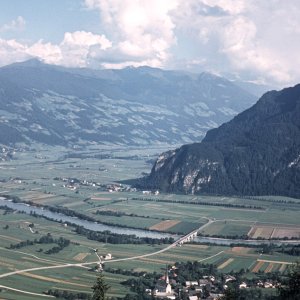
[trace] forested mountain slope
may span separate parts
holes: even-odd
[[[190,193],[205,193],[235,195],[284,195],[296,197],[300,197],[300,85],[280,91],[272,91],[264,94],[254,106],[236,116],[229,122],[209,131],[201,143],[185,145],[178,149],[161,154],[154,165],[149,176],[139,181],[139,186],[171,192]]]

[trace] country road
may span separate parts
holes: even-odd
[[[180,238],[173,243],[160,250],[146,254],[130,257],[125,258],[113,259],[105,261],[105,264],[124,261],[135,260],[144,258],[160,254],[169,250],[175,247],[183,241],[197,232],[203,229],[213,223],[218,221],[215,219],[211,219],[207,218],[209,221],[197,229]],[[56,269],[72,267],[86,268],[86,266],[91,265],[95,265],[99,263],[99,260],[96,261],[83,263],[62,263],[55,265],[50,266],[38,267],[14,271],[6,273],[0,275],[0,279],[19,274],[36,271],[52,269]],[[0,287],[15,291],[20,293],[29,294],[33,295],[46,297],[48,295],[38,294],[16,289],[5,286],[0,286]],[[199,262],[207,260],[219,255],[224,252],[222,251],[219,252],[203,259],[199,260]],[[28,254],[23,252],[19,252],[21,253],[32,256],[38,259],[43,260],[34,255]],[[18,252],[20,251],[15,251]]]
[[[21,293],[35,296],[44,297],[51,298],[55,298],[55,297],[50,295],[42,294],[37,293],[29,292],[26,291],[13,288],[1,285],[0,284],[0,289],[5,289]]]
[[[159,254],[169,250],[177,246],[179,242],[209,225],[209,224],[213,222],[214,221],[210,220],[209,221],[197,229],[182,237],[176,241],[172,244],[160,250],[150,253],[132,257],[116,259],[105,261],[105,263],[109,263],[122,261],[133,260],[147,257]],[[93,261],[95,262],[82,263],[78,263],[72,264],[68,263],[51,266],[33,268],[14,271],[6,273],[0,275],[0,278],[3,278],[22,273],[49,269],[53,269],[71,267],[83,267],[87,265],[96,264],[100,261]]]
[[[182,237],[176,241],[172,244],[160,250],[150,253],[127,258],[113,259],[106,261],[105,260],[105,264],[110,263],[123,261],[134,260],[143,258],[156,255],[167,251],[175,247],[183,240],[197,232],[203,229],[209,225],[213,222],[215,222],[210,219],[207,220],[209,221],[197,229]],[[68,263],[51,266],[43,267],[39,267],[33,268],[14,271],[3,274],[0,275],[0,279],[15,275],[20,274],[27,272],[39,271],[41,270],[56,269],[70,267],[75,267],[86,268],[87,265],[94,265],[99,263],[99,261],[93,261],[95,262],[82,263],[70,264]],[[54,298],[48,295],[35,293],[17,289],[6,286],[0,285],[0,288],[10,290],[21,293],[26,294],[43,297],[49,297]],[[224,252],[222,251],[209,257],[205,258],[199,261],[203,261],[207,259],[212,258]],[[27,255],[36,257],[37,259],[41,259],[34,255],[28,254]]]

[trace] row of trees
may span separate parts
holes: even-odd
[[[75,226],[75,232],[78,234],[86,236],[88,239],[106,243],[115,244],[166,244],[170,244],[174,242],[174,239],[170,237],[171,238],[160,238],[138,237],[134,235],[128,235],[113,233],[109,231],[99,232],[93,231],[85,228],[81,226]]]
[[[147,219],[150,218],[150,216],[138,215],[133,213],[129,214],[124,212],[119,211],[103,210],[98,210],[94,213],[97,215],[113,216],[116,217],[128,216],[132,217],[147,218]],[[161,218],[155,217],[151,217],[153,219],[157,219],[161,220]]]
[[[144,201],[160,202],[167,203],[183,204],[194,205],[213,206],[214,206],[230,208],[239,208],[248,209],[259,210],[263,210],[266,208],[260,207],[262,206],[250,205],[237,204],[227,203],[218,202],[202,201],[193,201],[177,200],[163,199],[149,198],[145,198],[136,197],[131,200]]]
[[[11,244],[8,249],[19,249],[24,247],[33,245],[38,244],[58,244],[45,252],[45,254],[52,254],[57,253],[66,247],[70,245],[70,240],[60,237],[57,239],[53,237],[49,232],[48,234],[43,236],[38,239],[22,241],[16,244]]]

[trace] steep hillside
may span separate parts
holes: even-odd
[[[148,67],[134,68],[128,68],[121,70],[104,70],[70,69],[44,64],[36,60],[0,67],[0,144],[13,144],[17,142],[39,142],[54,145],[59,144],[69,146],[76,144],[98,143],[109,144],[142,145],[160,143],[183,143],[199,141],[204,137],[206,131],[219,125],[254,103],[255,97],[227,80],[207,73],[197,75],[174,71],[165,71]]]
[[[224,124],[218,128],[210,130],[202,142],[183,146],[178,149],[161,154],[153,167],[150,176],[140,181],[140,186],[172,192],[191,193],[206,193],[236,195],[262,195],[269,194],[300,197],[300,85],[277,92],[273,91],[266,93],[254,106],[238,115],[229,122]]]

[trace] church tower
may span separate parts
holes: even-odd
[[[170,294],[172,293],[172,289],[170,284],[169,281],[168,271],[168,267],[166,265],[166,273],[165,277],[166,287],[166,294]]]

